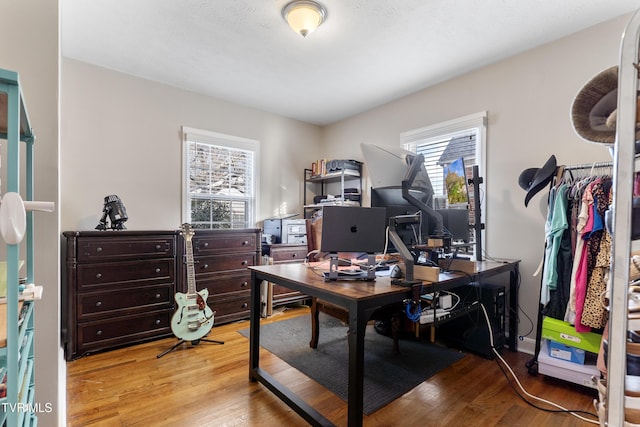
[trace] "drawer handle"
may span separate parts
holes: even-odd
[[[297,254],[295,253],[291,255],[293,256],[291,257],[296,258],[297,256]]]
[[[243,262],[242,260],[242,265],[244,266],[248,265],[248,261],[244,260]]]
[[[204,248],[208,247],[209,245],[208,241],[207,243],[206,241],[203,245]]]
[[[161,295],[160,293],[157,293],[155,296],[156,299],[160,299]]]
[[[161,320],[160,319],[156,319],[155,322],[156,325],[160,325],[161,324]]]
[[[100,334],[101,336],[103,332],[102,331],[102,330],[98,330],[96,333],[96,335],[100,336]]]
[[[248,303],[244,303],[241,308],[243,308],[243,309],[248,307]]]
[[[209,265],[208,264],[204,264],[202,268],[204,269],[208,269]]]
[[[159,244],[157,244],[155,248],[157,249],[155,250],[159,250],[163,247]]]
[[[102,304],[102,302],[101,301],[97,301],[96,303],[96,307],[100,307]]]
[[[248,282],[246,281],[244,281],[241,285],[241,287],[245,287],[248,286]]]
[[[104,249],[101,247],[97,247],[96,250],[98,252],[100,252]]]
[[[242,244],[244,246],[248,245],[250,243],[247,241],[243,241]]]
[[[103,276],[102,275],[101,273],[97,273],[96,276],[97,279],[99,279]]]
[[[160,273],[161,269],[160,268],[156,268],[155,272],[158,273]]]

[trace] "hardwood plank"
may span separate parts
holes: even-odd
[[[192,425],[215,426],[262,426],[273,425],[304,426],[308,424],[262,385],[248,381],[248,340],[236,332],[249,326],[248,320],[214,327],[209,338],[226,341],[224,345],[202,342],[196,346],[186,344],[159,359],[155,356],[176,343],[174,337],[92,355],[67,363],[68,427],[150,426],[179,426]],[[395,401],[364,419],[364,426],[420,425],[425,426],[532,426],[548,425],[572,427],[587,424],[570,415],[545,412],[529,406],[516,395],[505,379],[495,361],[470,354],[465,358],[426,381]],[[307,401],[337,425],[346,425],[347,416],[346,403],[326,389],[265,350],[261,350],[261,366]],[[540,375],[531,377],[524,365],[529,355],[505,351],[503,355],[528,391],[569,408],[594,412],[592,402],[596,395],[594,390]],[[307,307],[295,307],[262,322],[267,323],[310,313]]]

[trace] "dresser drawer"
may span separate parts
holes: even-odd
[[[145,284],[162,283],[175,283],[175,264],[173,259],[158,259],[156,260],[147,260],[124,262],[118,262],[98,264],[81,264],[77,266],[78,287],[78,291],[90,290],[100,286],[116,286],[119,288],[135,286],[140,286]]]
[[[308,252],[308,249],[306,245],[302,246],[293,246],[271,247],[271,256],[273,260],[274,264],[280,263],[297,262],[303,262],[305,259]]]
[[[246,269],[250,266],[258,265],[257,253],[253,252],[248,253],[242,253],[208,256],[200,256],[195,260],[194,269],[196,276],[233,270],[241,270]]]
[[[82,321],[102,317],[110,316],[110,317],[133,313],[142,311],[147,312],[160,309],[172,309],[174,300],[173,285],[168,284],[166,285],[142,287],[131,289],[126,292],[116,291],[92,292],[78,294],[77,299],[77,313],[78,319]]]
[[[210,295],[208,299],[208,304],[213,311],[215,311],[215,316],[214,323],[220,323],[230,321],[236,319],[245,319],[249,317],[250,311],[250,291],[242,294],[234,296],[233,298],[217,298]]]
[[[234,274],[223,274],[211,276],[196,281],[196,287],[199,291],[204,288],[208,289],[210,295],[217,295],[250,290],[251,276],[250,272],[248,271]]]
[[[78,239],[78,251],[77,258],[79,262],[93,262],[111,260],[137,259],[166,257],[173,257],[175,254],[174,241],[173,237],[160,236],[156,237],[151,236],[142,238],[137,236],[136,238],[124,236],[114,236],[108,239],[96,237],[90,237]]]
[[[171,334],[170,321],[173,313],[172,309],[123,317],[117,317],[109,319],[92,322],[82,322],[77,324],[78,350],[79,354],[89,351],[93,351],[130,343],[139,341],[148,338],[155,338],[163,334]]]
[[[255,233],[232,233],[216,235],[208,234],[199,236],[197,232],[192,238],[193,250],[194,256],[204,255],[208,255],[222,252],[226,253],[243,251],[254,252],[258,250],[258,235]]]

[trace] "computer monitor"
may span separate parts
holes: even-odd
[[[370,184],[372,188],[400,187],[402,181],[405,177],[407,173],[409,165],[408,159],[412,159],[415,155],[415,153],[403,149],[398,146],[386,146],[362,143],[361,148],[365,161],[365,165],[371,182]],[[427,185],[427,192],[431,185],[430,180]]]
[[[463,157],[460,157],[444,167],[444,178],[447,197],[447,201],[449,206],[469,205],[469,196],[468,183],[464,161]]]
[[[443,237],[443,225],[441,215],[433,209],[433,188],[424,164],[424,157],[398,147],[369,144],[360,144],[365,160],[365,164],[372,182],[371,201],[371,207],[385,207],[387,211],[387,221],[391,216],[421,213],[421,221],[418,228],[414,225],[406,225],[397,230],[406,246],[425,243],[428,237]]]
[[[418,208],[403,198],[401,187],[387,187],[383,188],[375,188],[371,189],[371,207],[381,207],[386,209],[385,222],[389,226],[391,218],[401,216],[420,215],[420,222],[417,224],[408,222],[396,225],[396,232],[407,247],[422,244],[428,236],[435,234],[435,222],[429,220],[429,216],[423,216]],[[393,252],[395,249],[390,241],[388,250]]]
[[[465,208],[463,209],[449,208],[451,209],[436,210],[443,217],[443,225],[445,234],[451,237],[452,242],[460,242],[469,243],[471,239],[470,228],[469,209]]]

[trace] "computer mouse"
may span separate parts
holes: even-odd
[[[394,265],[391,270],[390,273],[390,277],[396,279],[398,279],[402,277],[402,271],[398,265]]]

